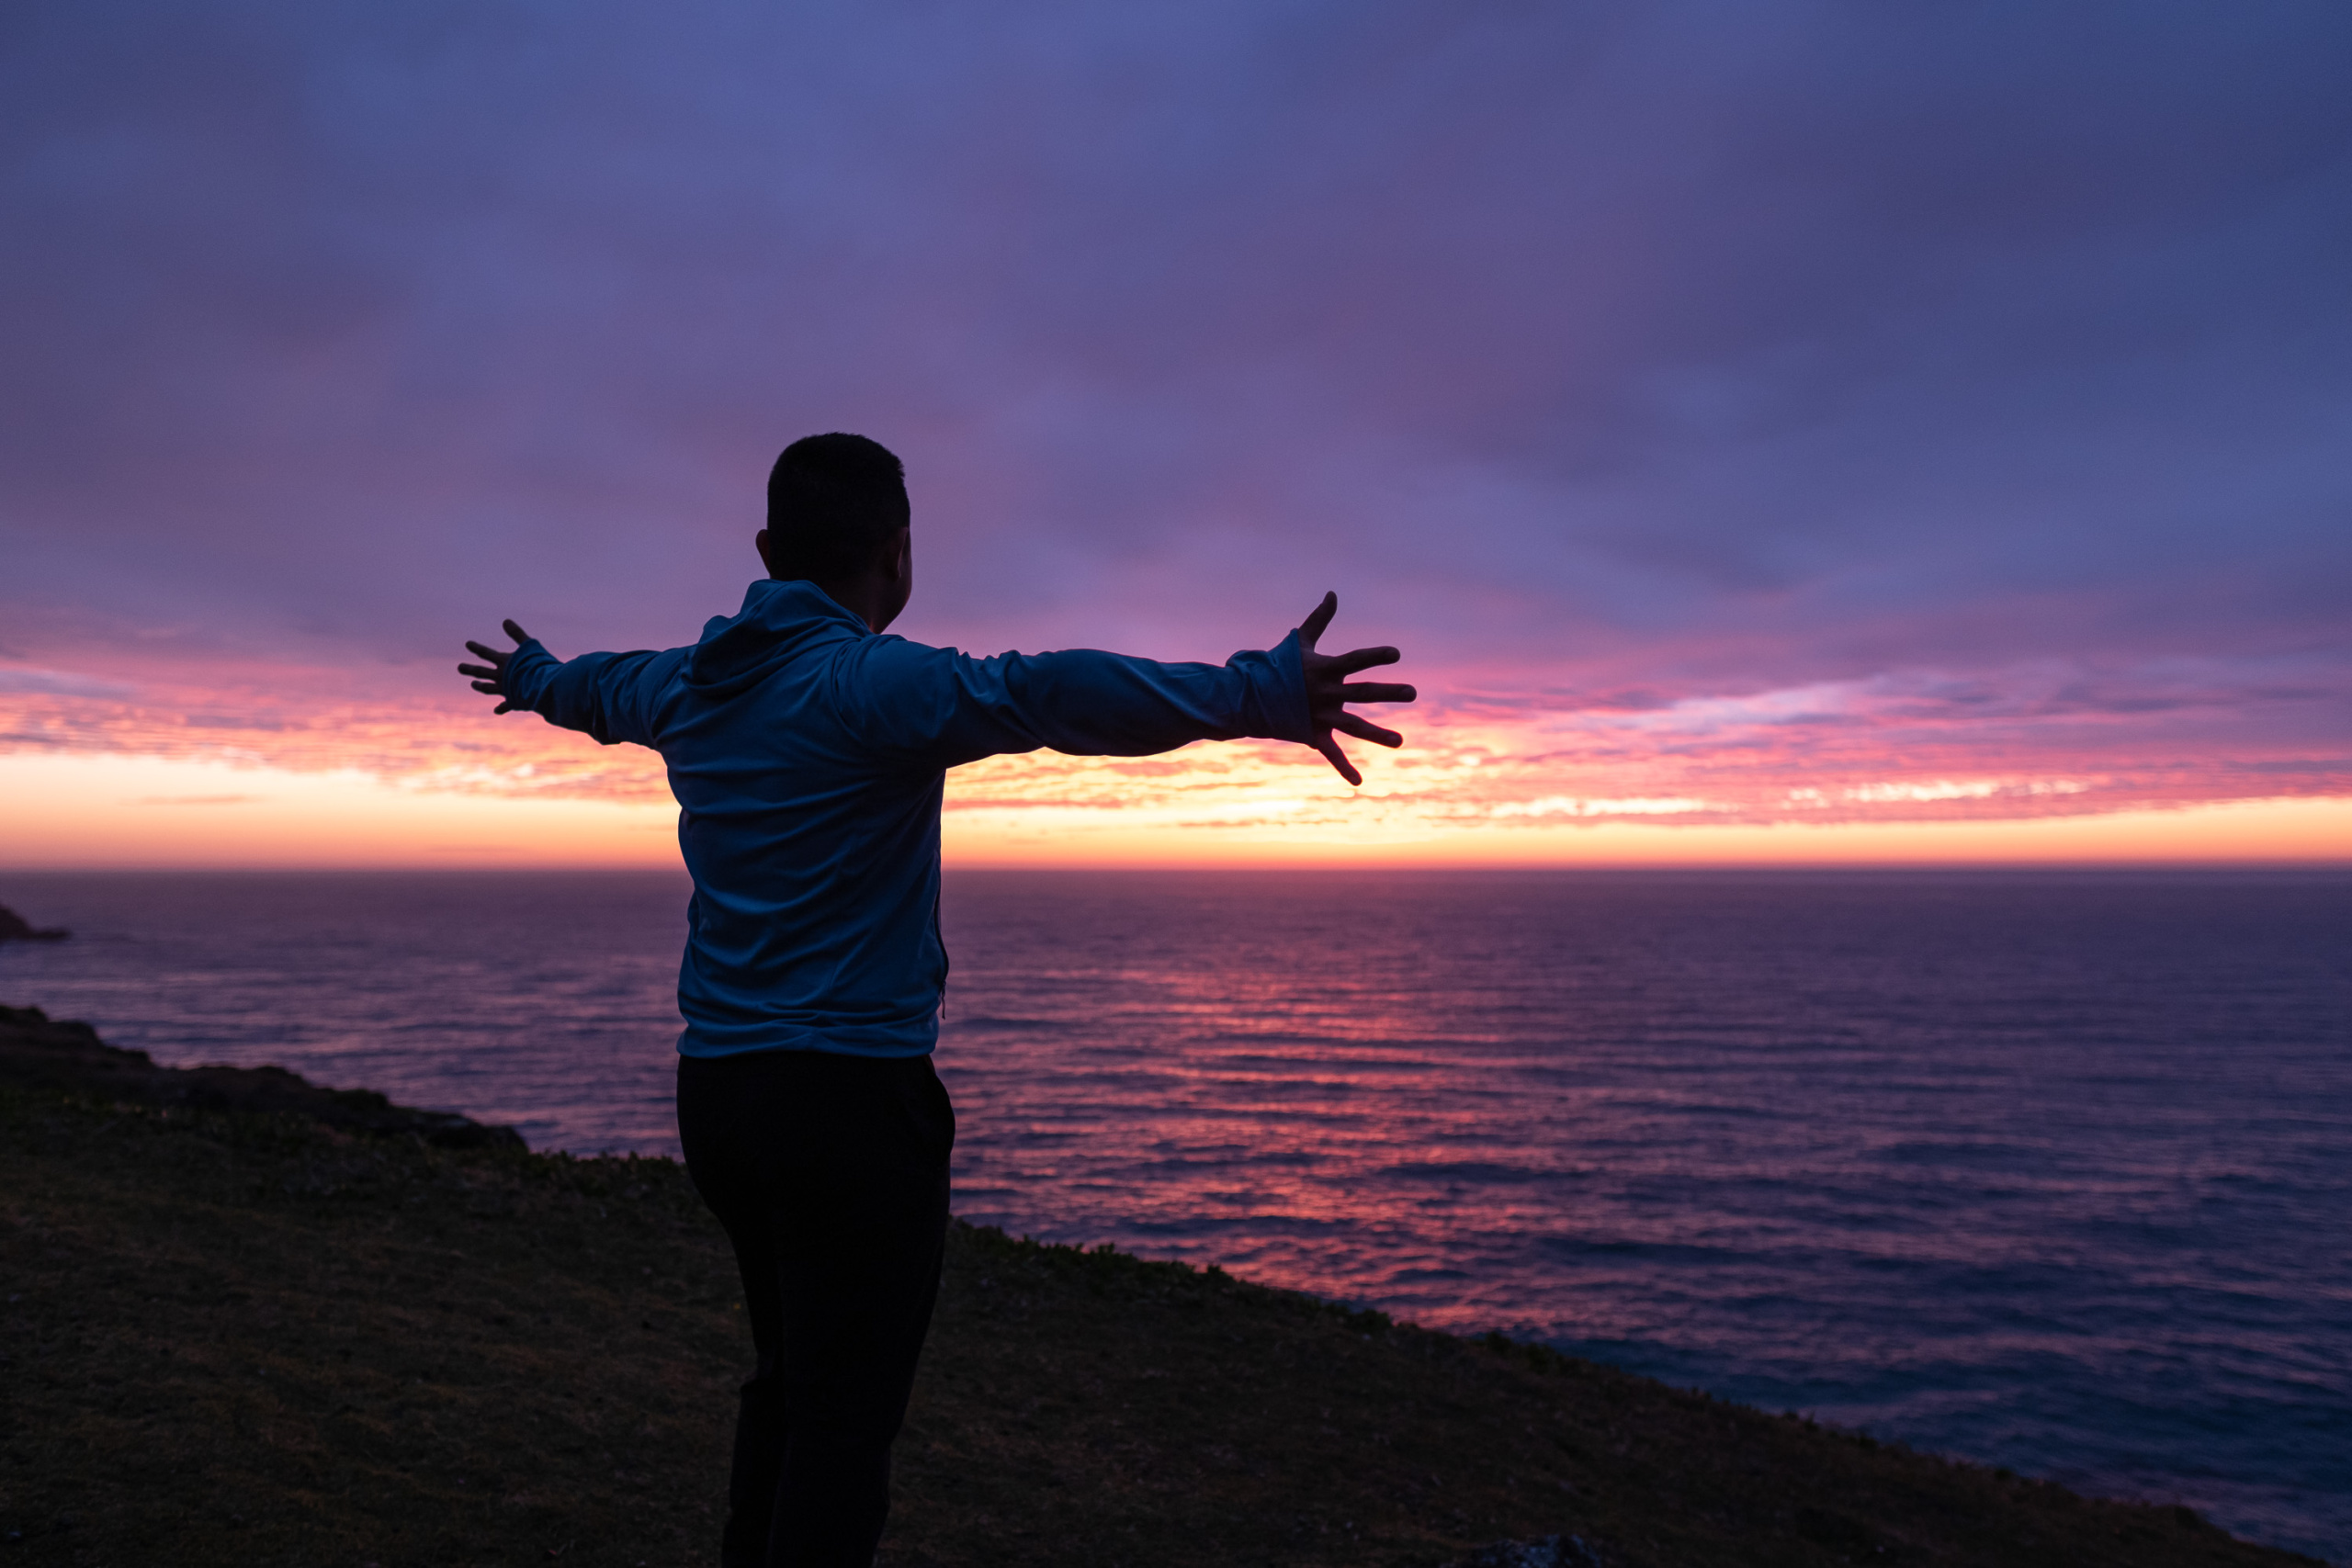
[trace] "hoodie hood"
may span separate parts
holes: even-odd
[[[873,635],[864,621],[809,581],[762,579],[749,585],[741,610],[732,617],[712,617],[683,666],[684,683],[705,696],[727,699],[756,685],[794,656],[814,646]]]

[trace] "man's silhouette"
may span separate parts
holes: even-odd
[[[978,659],[884,635],[912,590],[909,504],[899,459],[865,437],[833,433],[795,442],[775,464],[758,549],[770,576],[752,584],[738,615],[710,620],[694,647],[556,660],[510,619],[511,652],[466,644],[485,663],[458,665],[478,690],[609,744],[628,740],[661,751],[681,809],[679,839],[695,886],[680,983],[679,1132],[690,1176],[734,1245],[758,1360],[740,1401],[722,1563],[867,1568],[888,1514],[888,1450],[901,1422],[936,1292],[946,1223],[954,1111],[930,1062],[948,963],[938,929],[940,809],[945,769],[985,757],[1046,748],[1079,755],[1147,755],[1204,739],[1272,738],[1313,746],[1352,784],[1362,783],[1333,731],[1395,747],[1402,738],[1345,711],[1347,702],[1411,702],[1407,684],[1348,684],[1347,676],[1399,657],[1386,647],[1327,657],[1314,648],[1337,609],[1333,594],[1270,652],[1239,652],[1224,665],[1167,664],[1087,650]]]

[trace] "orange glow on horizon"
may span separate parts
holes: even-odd
[[[1303,764],[1240,768],[1179,789],[1193,771],[1158,761],[1073,765],[1057,758],[1022,791],[994,764],[951,773],[944,846],[948,864],[966,867],[1608,866],[2000,864],[2352,864],[2352,797],[2279,798],[2071,815],[1931,820],[1749,823],[1675,821],[1690,812],[1624,810],[1639,799],[1598,799],[1619,815],[1577,815],[1573,809],[1453,818],[1371,775],[1360,796]],[[675,866],[674,807],[664,800],[481,793],[347,770],[304,772],[218,760],[22,752],[0,756],[0,869]]]
[[[288,869],[315,867],[615,866],[677,864],[674,808],[639,802],[523,798],[407,787],[355,770],[299,772],[205,760],[18,753],[0,759],[0,869]]]
[[[952,771],[946,791],[945,855],[958,865],[1611,865],[2352,862],[2352,795],[2334,751],[2293,729],[2223,739],[2198,729],[2229,709],[2212,694],[2178,695],[2159,731],[2022,686],[2007,706],[1953,699],[1923,673],[1630,705],[1535,685],[1508,689],[1468,669],[1432,671],[1399,752],[1353,745],[1367,784],[1352,792],[1307,750],[1273,742],[1203,743],[1146,759],[1001,756]],[[78,669],[16,670],[0,701],[0,866],[675,865],[674,815],[659,756],[637,746],[605,747],[524,715],[500,718],[438,671],[226,661],[173,663],[119,649]]]

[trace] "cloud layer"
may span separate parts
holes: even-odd
[[[763,468],[781,442],[816,428],[865,429],[907,456],[918,509],[919,594],[907,634],[985,649],[1094,644],[1176,658],[1266,644],[1336,585],[1345,633],[1404,644],[1429,700],[1413,733],[1436,795],[1510,821],[1623,801],[1695,818],[2107,810],[2119,802],[2351,793],[2352,412],[2352,12],[2318,0],[2249,7],[1641,5],[1455,9],[1367,5],[685,7],[30,5],[0,35],[0,746],[171,749],[196,736],[288,765],[350,766],[636,791],[650,769],[477,724],[441,688],[456,641],[514,614],[561,649],[678,643],[741,593]],[[1027,765],[1020,788],[1052,791],[1127,775]]]

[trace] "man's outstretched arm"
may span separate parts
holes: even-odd
[[[1048,748],[1073,755],[1141,756],[1164,752],[1199,739],[1275,739],[1312,747],[1351,784],[1362,783],[1333,732],[1396,746],[1402,738],[1346,711],[1350,702],[1412,702],[1410,685],[1348,682],[1348,675],[1399,658],[1395,649],[1366,649],[1332,656],[1312,651],[1338,607],[1329,593],[1306,621],[1269,651],[1238,653],[1225,665],[1167,663],[1089,649],[978,659],[888,637],[862,647],[860,678],[849,684],[847,719],[880,752],[947,768],[985,757]]]
[[[656,666],[669,656],[648,651],[589,653],[569,661],[558,661],[511,618],[503,628],[519,646],[505,652],[470,640],[467,649],[488,663],[458,665],[478,692],[501,698],[494,713],[526,710],[537,713],[552,724],[587,733],[603,744],[628,742],[653,745],[652,708],[667,671]]]

